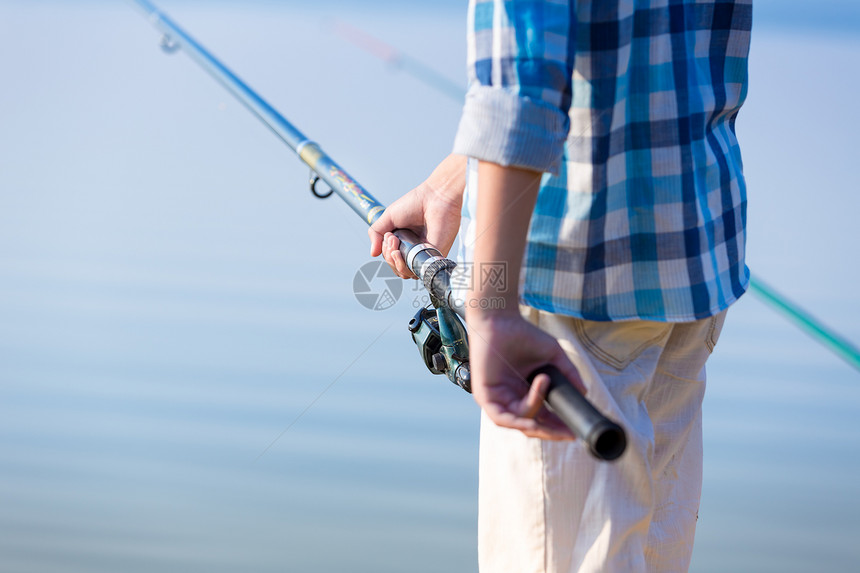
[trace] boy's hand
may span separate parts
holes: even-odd
[[[371,257],[381,255],[400,278],[415,278],[399,251],[400,240],[391,233],[397,229],[408,229],[414,232],[424,241],[434,245],[443,255],[447,255],[456,237],[460,223],[463,191],[465,187],[466,156],[450,155],[440,163],[427,180],[390,205],[370,228],[368,232],[371,243]]]
[[[584,394],[585,388],[577,371],[555,339],[530,323],[515,312],[496,313],[477,311],[466,311],[469,330],[470,360],[472,376],[471,384],[474,398],[492,421],[500,426],[520,430],[527,436],[551,440],[572,440],[576,437],[559,418],[549,410],[544,402],[550,380],[546,374],[538,375],[529,388],[525,378],[536,369],[547,364],[553,364]]]

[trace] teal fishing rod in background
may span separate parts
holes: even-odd
[[[750,280],[749,291],[789,320],[793,322],[803,331],[856,369],[860,370],[860,349],[846,338],[825,325],[814,316],[789,300],[757,276],[751,276]],[[333,30],[339,35],[395,68],[404,71],[430,87],[456,101],[462,103],[465,97],[465,90],[423,63],[388,44],[347,23],[336,21]]]
[[[148,0],[130,0],[162,34],[161,47],[168,53],[183,51],[230,92],[299,156],[311,169],[310,190],[316,196],[322,199],[336,193],[370,226],[386,208],[360,185],[317,144],[308,138],[231,71]],[[394,233],[400,240],[400,250],[408,266],[423,283],[429,294],[432,306],[420,310],[409,322],[409,329],[427,368],[434,374],[445,374],[453,383],[467,391],[471,391],[464,301],[457,298],[452,287],[452,270],[457,266],[432,245],[423,242],[410,231],[398,230]],[[609,461],[617,459],[626,448],[626,435],[621,427],[598,412],[554,366],[546,365],[532,372],[526,381],[530,383],[538,374],[547,374],[550,379],[546,400],[553,410],[586,445],[596,458]],[[316,188],[321,179],[331,190],[321,194]]]

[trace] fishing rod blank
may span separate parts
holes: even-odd
[[[219,82],[293,150],[320,178],[369,224],[376,220],[385,207],[357,183],[314,142],[308,138],[223,64],[148,0],[131,0],[145,15],[152,25],[164,34],[161,42],[162,48],[171,53],[181,49],[195,62]]]
[[[315,189],[320,178],[370,226],[386,208],[358,183],[314,142],[309,139],[245,83],[148,0],[131,0],[163,35],[161,42],[162,48],[171,53],[181,49],[229,91],[297,154],[312,169],[311,191],[318,197],[327,197]],[[439,366],[444,362],[449,379],[469,392],[468,349],[465,329],[458,317],[465,321],[464,301],[457,299],[452,288],[451,272],[457,265],[432,245],[423,242],[410,230],[398,230],[393,233],[400,239],[400,249],[411,270],[422,280],[437,311],[436,331],[427,338],[439,337]],[[625,449],[626,439],[622,428],[601,414],[554,367],[546,366],[544,371],[550,375],[551,382],[546,401],[575,434],[586,443],[595,457],[606,460],[617,459]],[[412,337],[421,345],[415,335],[423,325],[417,324]],[[428,367],[435,373],[439,370],[428,363]],[[412,331],[417,315],[409,325]],[[528,378],[530,382],[539,371]]]

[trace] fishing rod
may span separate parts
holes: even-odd
[[[815,340],[856,369],[860,371],[860,348],[808,312],[789,300],[757,275],[750,276],[749,292],[773,308]],[[333,29],[337,34],[376,57],[393,66],[404,71],[425,84],[455,101],[462,103],[465,96],[464,90],[425,64],[379,39],[361,30],[343,22],[335,21]]]
[[[162,34],[161,47],[167,53],[183,51],[230,92],[299,156],[311,169],[310,190],[317,198],[326,198],[333,193],[338,195],[370,226],[386,208],[355,180],[314,142],[295,127],[229,69],[148,0],[130,0]],[[409,230],[396,230],[394,234],[400,239],[400,251],[409,268],[422,282],[429,294],[431,305],[418,311],[408,324],[410,332],[428,369],[435,374],[444,374],[456,385],[471,393],[471,386],[464,301],[457,297],[452,286],[452,272],[457,264],[444,257],[436,247],[423,241]],[[530,384],[538,374],[547,374],[551,379],[545,400],[552,409],[585,444],[596,458],[609,461],[617,459],[626,448],[626,435],[620,426],[603,415],[551,364],[533,371],[526,379]],[[329,186],[329,192],[318,192],[317,184],[321,180]]]

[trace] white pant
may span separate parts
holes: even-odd
[[[588,399],[600,410],[623,426],[629,439],[626,452],[615,462],[597,462],[580,442],[560,443],[527,438],[517,431],[499,428],[484,416],[481,425],[479,507],[479,564],[481,573],[678,572],[689,568],[701,491],[702,464],[701,406],[705,388],[705,363],[718,337],[726,314],[690,323],[623,322],[613,323],[593,322],[547,313],[524,307],[523,311],[529,320],[557,338],[580,372],[588,390]]]

